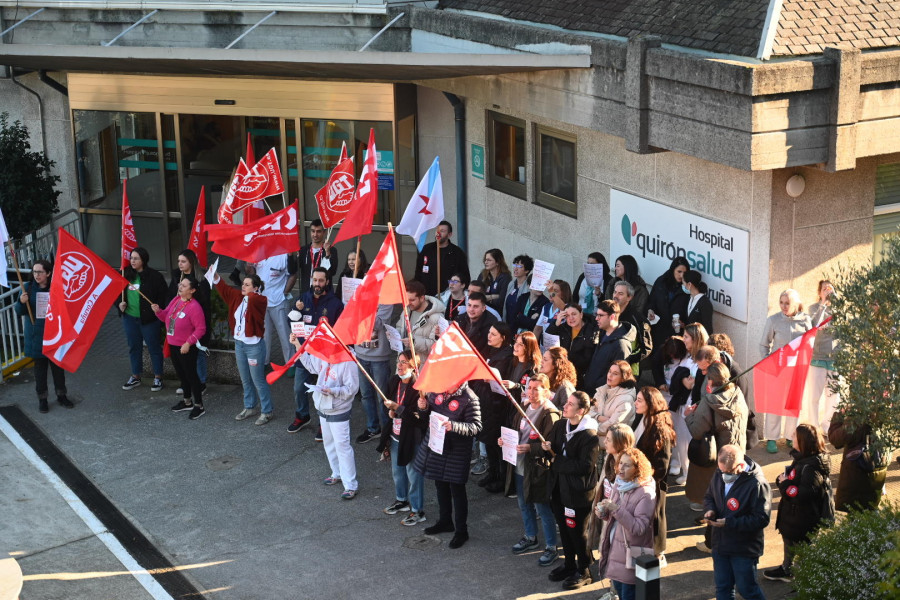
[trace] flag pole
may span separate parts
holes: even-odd
[[[439,228],[435,228],[436,240],[437,269],[437,294],[438,298],[440,297],[442,285],[441,274],[441,257],[440,236],[440,232]]]
[[[520,405],[511,395],[508,390],[494,372],[477,349],[468,338],[463,330],[459,326],[454,323],[451,327],[455,325],[460,333],[472,349],[481,362],[488,370],[492,375],[497,384],[503,389],[506,396],[516,408],[523,418],[537,435],[542,443],[546,441],[533,422],[528,417],[524,410]]]
[[[404,320],[410,345],[410,349],[413,359],[413,369],[417,378],[419,375],[419,359],[415,347],[409,316],[408,303],[403,303],[403,310]],[[388,222],[389,235],[393,235],[393,230],[392,223]]]
[[[382,391],[369,374],[363,367],[354,353],[350,351],[346,344],[345,344],[327,322],[325,324],[330,332],[352,358],[362,373],[378,393],[384,402],[388,402],[389,401]]]
[[[353,275],[353,279],[357,278],[357,275],[360,262],[360,254],[361,236],[357,236],[356,253],[356,258],[354,266]]]
[[[24,282],[19,269],[20,269],[16,254],[11,239],[7,239],[7,244],[9,248],[15,271],[20,285],[21,293],[25,293],[24,286]],[[26,302],[25,304],[31,324],[35,324],[35,319],[30,306],[30,302]]]

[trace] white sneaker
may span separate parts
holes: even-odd
[[[696,548],[700,551],[706,553],[711,553],[711,549],[707,546],[704,540],[703,540],[696,542]]]
[[[257,420],[255,421],[255,425],[264,425],[274,419],[274,412],[268,413],[261,413]]]
[[[176,391],[176,395],[181,396],[183,396],[183,388],[179,387]]]
[[[241,421],[251,417],[257,414],[257,409],[250,409],[244,408],[235,418],[236,421]]]
[[[686,483],[687,477],[686,475],[680,475],[682,476],[678,476],[675,480],[676,485],[683,485]]]

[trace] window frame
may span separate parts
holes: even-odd
[[[578,155],[577,136],[573,134],[535,123],[533,136],[534,168],[534,203],[546,208],[577,219],[578,189]],[[541,145],[543,137],[549,137],[573,144],[572,180],[574,201],[542,191],[542,158]]]
[[[527,185],[529,173],[528,160],[528,142],[527,138],[528,132],[527,121],[492,111],[486,111],[488,148],[488,163],[485,175],[487,187],[527,201],[528,200]],[[520,128],[526,141],[523,146],[523,161],[525,169],[525,176],[523,182],[514,181],[495,175],[496,146],[495,131],[495,123],[500,123],[508,126]]]

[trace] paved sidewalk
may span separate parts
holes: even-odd
[[[435,522],[436,506],[433,484],[426,483],[426,523],[414,528],[399,525],[402,515],[386,516],[380,510],[394,500],[389,463],[376,463],[375,442],[355,446],[361,494],[350,503],[339,498],[340,490],[321,485],[329,473],[322,445],[314,442],[312,426],[292,436],[285,431],[293,415],[292,381],[282,379],[273,387],[277,419],[262,427],[232,419],[242,406],[238,387],[211,384],[205,402],[208,414],[193,422],[183,413],[171,414],[176,383],[168,380],[163,391],[153,394],[146,385],[126,393],[120,389],[129,372],[125,339],[118,319],[110,315],[80,371],[68,377],[70,396],[77,405],[68,411],[51,402],[50,414],[38,414],[30,368],[0,387],[0,405],[17,404],[97,486],[209,599],[358,598],[402,600],[422,598],[559,598],[596,599],[606,587],[598,583],[577,592],[563,592],[546,578],[549,570],[536,566],[539,552],[513,557],[509,547],[521,537],[521,520],[515,500],[492,495],[469,483],[471,540],[460,550],[447,549],[448,536],[424,537],[422,528]],[[145,598],[146,593],[94,536],[39,473],[0,434],[0,506],[5,519],[18,525],[0,527],[0,553],[25,552],[16,556],[26,577],[22,598]],[[663,571],[662,597],[668,600],[713,598],[712,558],[693,547],[703,537],[680,487],[672,485],[668,496],[669,566]],[[780,564],[782,549],[773,516],[760,569]],[[762,463],[770,480],[785,467],[787,454],[768,455],[761,446],[750,454]],[[762,583],[769,599],[784,597],[790,587],[780,582]],[[355,403],[351,430],[354,438],[364,427],[363,410]],[[899,477],[894,463],[890,476],[893,489]]]

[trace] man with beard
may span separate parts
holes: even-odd
[[[406,283],[407,291],[410,326],[416,353],[420,362],[424,362],[438,337],[437,332],[438,325],[444,311],[444,304],[436,298],[425,294],[425,287],[420,281],[411,280]],[[401,335],[404,345],[408,350],[409,338],[407,331],[405,318],[401,317],[397,324],[397,328]]]
[[[452,234],[452,225],[447,221],[441,221],[435,231],[435,242],[430,242],[424,245],[417,259],[414,279],[421,282],[426,287],[426,294],[433,296],[439,296],[442,290],[447,286],[447,282],[452,274],[458,273],[464,281],[470,279],[467,257],[461,248],[450,241]],[[440,276],[442,280],[438,281],[439,276],[437,254],[439,246],[441,255]]]
[[[487,297],[481,292],[470,292],[466,309],[466,313],[459,318],[458,323],[460,327],[480,354],[484,355],[487,348],[487,335],[492,325],[499,320],[493,314],[487,312]]]
[[[304,293],[296,304],[296,309],[301,312],[303,324],[310,330],[324,318],[330,325],[334,325],[343,310],[343,304],[334,294],[327,270],[323,267],[317,267],[313,270],[311,288]],[[295,419],[287,429],[288,433],[295,433],[307,425],[310,421],[309,401],[305,384],[310,377],[310,373],[302,364],[296,364],[294,383],[294,391],[296,407]],[[306,339],[300,338],[301,344]]]

